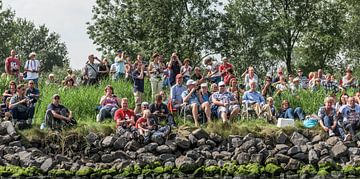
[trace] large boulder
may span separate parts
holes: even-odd
[[[54,163],[52,159],[53,158],[49,158],[45,160],[40,167],[41,170],[45,172],[47,172],[52,169],[53,165],[54,167]]]
[[[166,145],[160,145],[162,146],[158,146],[156,149],[156,152],[160,154],[169,153],[171,153],[172,152],[170,148]]]
[[[232,137],[231,142],[232,146],[236,148],[240,147],[243,143],[243,140],[241,138],[237,137],[233,138]]]
[[[276,143],[279,144],[285,144],[285,143],[288,138],[288,137],[284,132],[280,132],[277,136],[276,139]]]
[[[291,136],[290,141],[295,145],[299,145],[299,146],[301,145],[305,145],[308,141],[309,143],[309,140],[301,134],[297,132],[293,132],[292,137]]]
[[[145,163],[146,164],[153,164],[158,161],[159,161],[158,156],[157,158],[154,154],[150,153],[141,153],[143,154],[139,154],[137,157],[137,159],[141,162]]]
[[[319,160],[319,158],[317,152],[313,149],[311,149],[308,154],[308,160],[310,164],[316,164]]]
[[[111,136],[106,136],[103,140],[101,144],[102,144],[102,146],[106,148],[107,147],[111,147],[115,141],[115,138]]]
[[[209,134],[204,130],[201,128],[199,128],[193,131],[192,132],[193,135],[198,139],[199,139],[199,140],[203,138],[207,139],[209,138]]]
[[[243,164],[247,164],[250,160],[250,155],[247,153],[240,153],[237,157],[236,159],[239,165]]]
[[[175,164],[178,169],[183,172],[189,172],[194,171],[197,167],[196,163],[195,162],[192,158],[184,156],[181,156],[179,157],[175,160]]]
[[[127,141],[126,137],[120,136],[122,137],[117,138],[114,143],[113,146],[113,147],[115,150],[124,149],[128,141]]]
[[[341,142],[338,143],[334,146],[331,148],[331,153],[333,157],[337,158],[341,157],[346,156],[348,151],[346,150],[348,149],[347,146],[346,146]]]
[[[90,132],[86,137],[87,142],[90,144],[95,144],[95,142],[99,140],[99,136],[95,133],[94,132]]]
[[[181,148],[183,149],[187,149],[190,148],[191,144],[189,140],[187,138],[183,137],[176,137],[175,140],[176,145]]]

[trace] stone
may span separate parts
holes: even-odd
[[[193,134],[189,134],[188,138],[191,144],[192,145],[196,145],[198,140]]]
[[[199,140],[205,138],[205,139],[209,139],[209,135],[204,129],[200,128],[197,129],[193,131],[192,132],[193,135]]]
[[[267,164],[271,164],[270,163],[278,165],[278,160],[277,159],[273,157],[270,157],[265,160],[265,165]]]
[[[175,161],[175,166],[181,171],[185,172],[194,171],[197,167],[194,160],[192,158],[185,156],[182,156],[178,157]]]
[[[240,147],[243,143],[242,139],[237,137],[236,138],[232,138],[231,141],[232,146],[236,148]]]
[[[139,154],[137,157],[138,160],[146,164],[152,164],[160,160],[153,154],[151,153],[141,153],[143,154]]]
[[[319,158],[317,152],[313,149],[311,149],[308,154],[308,160],[310,164],[316,164],[319,160]]]
[[[149,152],[154,152],[158,146],[158,144],[154,142],[152,143],[150,143],[143,148],[147,149],[145,150]]]
[[[13,146],[22,147],[22,145],[20,141],[13,141],[9,143],[9,146]]]
[[[286,155],[282,154],[275,154],[275,158],[281,163],[288,163],[290,159],[290,157]]]
[[[314,136],[311,142],[314,144],[319,142],[322,141],[322,138],[320,134],[315,136]]]
[[[7,144],[12,141],[12,139],[10,135],[5,135],[1,136],[0,134],[0,144]]]
[[[97,141],[99,140],[99,136],[95,133],[94,132],[90,132],[86,137],[86,139],[89,144],[93,144]]]
[[[217,152],[213,152],[212,154],[213,158],[217,160],[221,159],[226,160],[230,160],[230,159],[232,155],[232,153],[230,152],[225,151],[221,151],[220,153],[216,151]]]
[[[55,161],[58,161],[56,163],[64,162],[68,162],[71,160],[69,158],[63,155],[59,154],[58,153],[55,157]]]
[[[311,145],[302,145],[300,146],[301,152],[306,153],[308,152],[308,150],[313,148],[313,146]]]
[[[223,140],[221,136],[215,133],[210,133],[210,139],[217,143],[221,143]]]
[[[296,146],[294,146],[289,149],[287,154],[291,156],[296,154],[300,152],[301,152],[301,150],[300,146],[294,145]]]
[[[183,149],[187,149],[190,148],[191,143],[190,142],[187,138],[183,137],[176,137],[175,140],[176,145],[181,148]]]
[[[340,143],[337,144],[331,148],[331,153],[333,157],[337,158],[342,157],[346,155],[347,155],[347,149],[348,149],[344,144]]]
[[[240,153],[237,157],[236,159],[239,165],[243,164],[247,164],[248,163],[250,159],[250,155],[247,153]]]
[[[201,139],[197,141],[197,146],[201,146],[206,145],[206,139],[204,138]]]
[[[290,159],[288,163],[285,168],[287,170],[297,170],[299,169],[301,165],[300,161],[294,159]]]
[[[305,145],[309,140],[301,134],[297,132],[293,132],[292,137],[290,139],[291,143],[293,143],[295,145],[300,145],[298,146],[302,145]]]
[[[320,164],[333,163],[334,163],[334,160],[329,156],[325,156],[324,158],[320,159],[319,163],[318,161],[318,167]]]
[[[248,151],[249,154],[253,154],[257,153],[257,150],[255,146],[253,146],[249,148]]]
[[[280,132],[277,136],[276,139],[276,143],[279,144],[285,144],[285,143],[288,138],[288,137],[284,132]]]
[[[244,136],[243,140],[246,141],[251,140],[255,138],[255,135],[251,133],[248,133],[248,134]]]
[[[90,159],[94,162],[100,162],[101,158],[102,157],[98,154],[96,153],[92,155],[91,154]]]
[[[122,137],[117,138],[114,143],[113,146],[113,147],[115,150],[124,149],[128,141],[127,142],[126,138],[121,136]]]
[[[75,171],[79,170],[80,166],[78,162],[74,162],[76,163],[73,163],[70,169],[71,171]]]
[[[330,155],[329,154],[329,153],[328,149],[324,149],[320,151],[320,156]]]
[[[254,163],[257,163],[262,164],[263,160],[263,155],[261,154],[252,154],[251,157],[250,161]]]
[[[333,146],[339,141],[340,141],[339,137],[335,136],[331,137],[326,140],[326,143],[332,146]]]
[[[148,152],[150,151],[148,151],[143,147],[144,148],[140,148],[135,152],[138,154]]]
[[[206,144],[212,146],[210,147],[215,147],[216,145],[217,144],[213,141],[209,139],[207,141],[206,139]]]
[[[24,151],[22,151],[18,153],[17,152],[17,156],[19,156],[20,164],[22,167],[27,167],[34,162],[32,159],[32,153],[30,152]]]
[[[280,151],[287,150],[285,151],[289,150],[289,146],[284,144],[278,144],[275,146],[275,150],[278,151]]]
[[[103,140],[101,144],[103,145],[101,146],[106,148],[107,147],[111,147],[113,145],[114,141],[115,138],[111,136],[106,136]]]
[[[152,136],[151,134],[151,141],[156,143],[160,145],[164,144],[165,143],[165,139],[163,134],[159,134],[157,135],[153,134]]]
[[[360,149],[356,147],[350,147],[348,150],[350,155],[359,155],[360,153]]]
[[[201,155],[197,152],[194,150],[190,150],[188,151],[187,151],[185,156],[191,158],[195,160],[201,157]]]
[[[128,154],[121,150],[117,150],[119,151],[111,152],[111,154],[113,154],[115,159],[119,159],[126,160],[132,159],[131,158]]]
[[[40,167],[41,170],[45,172],[47,172],[52,169],[52,168],[54,165],[52,158],[49,158],[45,160]]]
[[[168,161],[169,162],[165,162],[164,167],[175,167],[175,163],[174,162]]]
[[[249,140],[242,144],[240,148],[242,151],[247,151],[250,147],[255,146],[255,142],[257,142],[253,139],[251,140]]]
[[[296,159],[301,161],[305,161],[309,158],[308,157],[306,154],[302,153],[298,153],[292,156],[295,160]]]
[[[206,167],[211,166],[217,166],[218,162],[216,160],[212,159],[206,159],[205,161],[205,165]]]
[[[175,162],[176,158],[177,157],[173,154],[161,154],[159,157],[160,160],[164,162],[169,162],[167,161]]]
[[[169,153],[171,153],[172,152],[170,148],[166,145],[160,145],[162,146],[158,146],[156,149],[156,152],[160,154]]]
[[[101,156],[101,161],[105,163],[109,163],[115,160],[115,158],[114,154],[105,154]]]
[[[125,149],[126,150],[130,151],[134,151],[138,150],[141,146],[140,145],[137,141],[133,140],[132,140],[126,144]]]

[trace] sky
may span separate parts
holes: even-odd
[[[86,32],[86,25],[85,23],[91,20],[92,12],[91,14],[92,7],[95,3],[95,0],[3,0],[3,8],[10,8],[16,13],[16,17],[25,18],[33,22],[37,25],[45,24],[51,31],[58,33],[61,37],[61,41],[65,43],[69,52],[68,56],[70,60],[70,66],[74,69],[79,69],[83,67],[89,54],[94,54],[98,56],[102,55],[96,51],[96,47],[89,38]]]

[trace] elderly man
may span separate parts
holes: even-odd
[[[199,110],[201,109],[204,111],[208,121],[211,122],[211,112],[209,102],[204,102],[200,92],[197,88],[196,86],[196,82],[190,79],[189,79],[186,84],[187,86],[187,90],[182,93],[183,102],[187,104],[186,108],[190,110],[191,110],[195,125],[197,128],[199,125]]]
[[[173,109],[174,108],[178,110],[179,110],[183,102],[181,95],[185,90],[186,92],[186,88],[183,84],[183,76],[181,74],[177,74],[179,75],[176,75],[176,83],[175,85],[171,87],[170,92],[170,96]]]
[[[252,81],[250,81],[250,90],[245,92],[242,99],[243,99],[242,103],[246,105],[251,106],[253,107],[258,117],[260,115],[262,110],[261,110],[263,105],[265,104],[265,100],[263,96],[257,91],[256,90],[256,82]]]
[[[33,52],[29,54],[29,57],[30,59],[26,61],[24,68],[24,70],[26,73],[26,80],[32,80],[35,84],[36,87],[38,87],[38,82],[40,67],[40,61],[36,59],[36,54],[37,53]]]
[[[56,94],[54,94],[52,98],[52,103],[48,105],[45,117],[45,124],[52,129],[60,130],[64,127],[68,127],[76,125],[77,123],[73,116],[72,112],[69,110],[64,106],[60,104],[60,95]]]
[[[98,82],[99,72],[99,68],[102,61],[93,55],[92,54],[88,56],[88,60],[85,67],[84,68],[84,72],[83,77],[86,81],[86,84],[89,85],[93,85],[97,83]],[[100,63],[94,63],[94,60],[96,60]]]
[[[223,122],[227,122],[229,120],[233,119],[240,111],[240,106],[238,101],[233,94],[233,93],[226,91],[225,84],[222,80],[218,85],[219,87],[219,91],[214,93],[212,96],[212,103],[217,106],[218,106],[217,113],[219,118],[220,117],[221,118]],[[228,117],[229,113],[230,115],[228,119]]]
[[[35,110],[33,105],[30,105],[30,100],[29,98],[25,96],[25,86],[21,84],[22,85],[17,86],[17,90],[15,95],[11,97],[10,102],[9,108],[12,114],[13,118],[13,124],[19,128],[19,129],[23,129],[31,127],[33,115]]]

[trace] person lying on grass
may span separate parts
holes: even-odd
[[[120,127],[120,126],[124,128],[130,128],[134,126],[135,124],[135,114],[132,109],[128,109],[128,99],[126,98],[122,98],[121,103],[122,108],[116,110],[115,114],[114,119],[116,122],[116,128]]]

